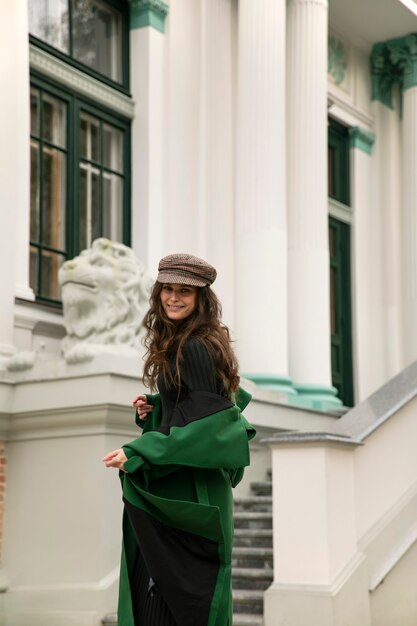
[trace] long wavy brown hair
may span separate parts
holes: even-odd
[[[183,358],[183,349],[189,337],[198,338],[204,343],[212,357],[217,374],[223,383],[229,398],[233,397],[238,390],[239,383],[238,364],[236,356],[232,348],[229,330],[221,321],[222,308],[218,298],[209,286],[197,288],[197,303],[194,312],[181,322],[174,322],[167,317],[162,305],[160,295],[164,285],[156,281],[153,287],[150,299],[150,308],[145,317],[143,323],[146,329],[144,342],[147,349],[144,366],[143,381],[152,391],[156,391],[158,375],[162,374],[166,380],[172,382],[179,388],[181,382],[180,375],[180,368]],[[173,376],[169,363],[169,358],[175,356],[175,373]]]

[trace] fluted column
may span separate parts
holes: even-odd
[[[285,143],[285,0],[240,0],[238,20],[238,77],[237,122],[236,243],[236,329],[237,347],[242,372],[256,374],[255,379],[279,387],[287,383],[287,264]]]
[[[288,9],[287,46],[288,71],[287,82],[288,208],[289,282],[288,286],[289,302],[289,360],[290,374],[306,403],[316,407],[325,407],[336,402],[335,391],[331,385],[330,322],[327,163],[327,38],[328,0],[291,0]]]
[[[417,358],[417,178],[416,174],[417,170],[417,86],[404,90],[403,97],[403,130],[402,139],[403,153],[402,157],[403,193],[403,289],[403,339],[404,361],[405,367]]]
[[[393,110],[393,86],[398,83],[403,91],[402,98],[402,153],[401,166],[402,200],[401,204],[402,214],[401,224],[402,272],[402,339],[403,367],[417,359],[417,193],[416,171],[417,159],[417,32],[404,37],[375,44],[372,53],[372,98]]]
[[[131,67],[131,91],[136,104],[136,113],[132,127],[132,247],[140,259],[144,261],[152,273],[156,272],[159,259],[164,255],[163,240],[164,200],[162,191],[164,187],[164,129],[165,93],[164,86],[165,22],[169,7],[163,0],[132,0],[130,17]]]
[[[0,258],[0,368],[4,367],[13,350],[14,312],[14,302],[17,277],[17,258],[21,257],[27,265],[20,273],[19,279],[27,284],[29,249],[29,72],[27,29],[27,7],[25,2],[9,3],[2,2],[0,8],[0,37],[8,53],[0,62],[0,78],[1,92],[5,95],[2,99],[2,113],[0,117],[0,170],[2,174],[2,183],[0,189],[0,231],[2,239]]]

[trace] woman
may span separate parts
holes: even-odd
[[[136,408],[136,424],[143,429],[143,436],[104,456],[105,466],[120,468],[124,501],[123,540],[118,617],[118,626],[232,626],[231,557],[233,534],[233,504],[231,490],[242,478],[244,466],[249,464],[249,441],[256,433],[241,414],[251,397],[238,387],[239,382],[237,361],[231,346],[228,329],[220,322],[221,306],[210,286],[216,278],[216,270],[203,260],[188,254],[175,254],[163,258],[159,264],[159,273],[151,295],[150,308],[145,318],[147,352],[144,369],[144,383],[159,394],[137,396],[133,403]]]

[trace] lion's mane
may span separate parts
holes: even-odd
[[[86,360],[94,356],[94,346],[98,346],[97,352],[103,351],[103,346],[140,349],[142,330],[142,321],[148,307],[150,292],[153,281],[130,248],[122,244],[101,238],[94,241],[90,249],[85,250],[77,257],[64,263],[59,272],[59,280],[61,285],[65,327],[67,334],[62,343],[63,354],[67,361],[73,362]]]

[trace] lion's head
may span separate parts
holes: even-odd
[[[64,322],[67,333],[62,345],[64,356],[69,361],[85,360],[92,357],[94,353],[93,346],[107,345],[140,348],[141,323],[148,306],[149,296],[153,281],[135,256],[133,250],[122,244],[101,238],[94,241],[91,248],[85,250],[77,257],[64,263],[59,272],[59,280],[62,290],[62,297],[64,312]],[[76,357],[77,352],[80,358]]]

